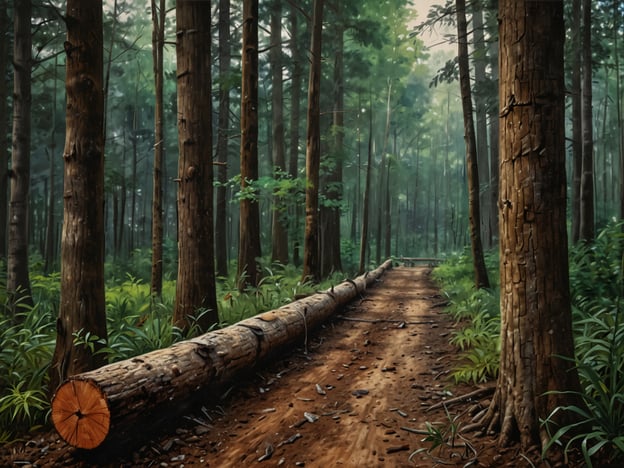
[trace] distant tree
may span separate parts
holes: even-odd
[[[188,329],[189,317],[201,314],[198,323],[202,330],[207,330],[218,321],[214,264],[213,209],[212,114],[211,87],[211,1],[179,1],[176,5],[176,49],[178,86],[177,90],[178,106],[178,142],[179,152],[178,175],[178,271],[173,321],[179,328]]]
[[[564,40],[563,0],[501,0],[499,4],[500,38],[500,99],[501,111],[500,134],[500,208],[501,357],[498,383],[488,411],[480,422],[486,429],[500,431],[499,443],[504,446],[519,438],[523,452],[541,446],[548,438],[546,426],[540,424],[556,407],[579,403],[572,392],[581,392],[578,375],[574,367],[574,349],[569,288],[566,222],[566,188],[565,167],[563,46]],[[573,412],[560,412],[558,423],[566,424]]]
[[[218,185],[216,190],[215,245],[216,272],[219,277],[228,277],[227,209],[228,145],[230,122],[230,90],[229,81],[231,61],[230,26],[230,0],[219,0],[218,32],[219,38],[218,57],[219,77],[218,100],[219,104],[218,115],[217,146],[216,144],[217,175]]]
[[[281,13],[282,11],[281,0],[273,0],[271,7],[271,48],[269,52],[270,56],[272,83],[272,103],[271,107],[272,119],[272,164],[277,184],[282,179],[286,171],[285,144],[285,132],[283,106],[283,102],[282,41]],[[288,233],[284,203],[284,196],[275,195],[273,202],[271,239],[272,243],[272,260],[286,265],[289,259],[288,250]]]
[[[8,228],[7,218],[8,196],[8,157],[9,157],[7,136],[8,132],[8,95],[9,85],[4,77],[8,76],[9,50],[10,41],[8,40],[10,24],[7,10],[8,4],[7,0],[0,0],[0,35],[5,39],[0,41],[0,79],[0,112],[0,260],[6,259],[7,255],[7,240]]]
[[[318,282],[321,278],[319,248],[319,181],[320,159],[320,101],[322,26],[323,16],[323,0],[314,0],[313,5],[312,28],[310,54],[310,70],[308,92],[307,130],[306,145],[306,216],[304,242],[303,279]]]
[[[291,3],[289,16],[290,22],[290,34],[292,38],[290,43],[291,55],[291,88],[290,98],[291,102],[290,117],[290,135],[288,152],[289,162],[289,175],[293,180],[299,177],[300,106],[302,81],[304,72],[303,65],[302,48],[299,43],[298,8],[294,3]],[[301,211],[300,204],[296,203],[293,210],[294,212],[292,218],[293,245],[292,260],[295,265],[299,265],[300,261],[300,215]]]
[[[34,304],[31,297],[28,261],[29,241],[29,201],[30,179],[31,121],[31,78],[32,56],[31,16],[32,6],[30,0],[16,0],[14,4],[14,43],[13,66],[14,70],[12,146],[10,188],[8,247],[8,259],[7,290],[11,298],[11,305],[15,313],[15,305],[23,301],[30,305]]]
[[[68,0],[66,17],[67,39],[65,43],[66,61],[66,134],[63,156],[64,162],[64,212],[61,245],[61,296],[56,327],[57,334],[56,345],[50,369],[50,390],[54,391],[67,376],[95,368],[105,363],[105,355],[97,352],[101,344],[95,343],[95,348],[73,343],[78,333],[83,340],[88,334],[91,338],[107,339],[104,285],[104,205],[103,66],[102,0]]]
[[[165,0],[151,0],[152,26],[152,50],[155,96],[154,137],[154,153],[152,199],[152,256],[151,279],[151,294],[157,297],[162,296],[163,256],[163,198],[162,177],[165,142],[164,135],[164,112],[163,89],[164,72],[163,67],[165,18],[166,10]]]
[[[373,153],[373,122],[372,95],[369,107],[368,117],[369,119],[369,130],[368,141],[366,174],[362,210],[362,223],[360,245],[359,262],[358,273],[363,274],[366,268],[367,260],[367,254],[369,253],[368,236],[369,227],[371,180]]]
[[[591,0],[583,0],[582,5],[583,29],[582,54],[582,154],[580,189],[580,214],[579,237],[585,241],[592,241],[594,237],[595,208],[594,203],[594,159],[593,154],[594,150],[593,131],[592,108],[592,46],[591,37],[592,25],[591,21],[592,15],[592,9]]]
[[[577,243],[580,237],[580,228],[581,186],[583,141],[582,134],[582,93],[581,68],[582,46],[581,34],[582,30],[581,5],[581,0],[573,0],[571,4],[572,11],[571,26],[571,86],[570,91],[572,103],[572,128],[570,137],[571,143],[572,164],[571,197],[571,235],[573,243]]]
[[[464,124],[464,136],[466,147],[466,161],[469,196],[469,217],[471,248],[473,259],[475,284],[476,288],[488,288],[490,284],[485,263],[482,243],[481,228],[481,219],[478,160],[476,138],[473,115],[472,97],[469,70],[468,45],[468,38],[465,0],[456,0],[458,36],[458,56],[459,74]]]
[[[238,267],[237,277],[239,290],[243,290],[248,286],[257,286],[260,280],[261,273],[256,260],[261,256],[259,208],[254,183],[258,178],[258,0],[243,0],[242,69],[241,108],[241,148],[240,155],[241,181],[240,224]]]
[[[340,2],[336,2],[333,7],[334,11],[333,18],[332,36],[334,48],[333,83],[332,141],[330,147],[331,149],[326,166],[325,185],[323,193],[326,202],[321,204],[321,247],[321,273],[324,278],[333,272],[342,270],[341,251],[341,203],[343,196],[343,171],[345,128],[345,91],[344,68],[344,44],[345,20],[342,6]]]

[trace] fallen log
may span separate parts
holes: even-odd
[[[120,428],[129,425],[160,407],[181,402],[200,391],[217,389],[242,372],[252,368],[272,354],[307,337],[309,331],[322,323],[337,309],[361,294],[388,269],[393,265],[389,259],[375,270],[326,290],[271,311],[260,314],[222,329],[210,332],[195,338],[177,343],[170,347],[104,366],[98,369],[69,377],[57,390],[52,400],[51,419],[60,436],[70,445],[85,449],[95,449]]]

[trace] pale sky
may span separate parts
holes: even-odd
[[[455,51],[456,47],[454,44],[442,43],[442,39],[439,35],[442,31],[439,27],[434,31],[427,31],[420,37],[427,46],[432,48],[430,52],[434,53],[438,51]],[[425,20],[429,11],[431,6],[435,4],[440,4],[444,3],[444,0],[414,0],[414,7],[418,14],[417,23],[420,23]]]

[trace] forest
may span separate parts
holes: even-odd
[[[583,419],[594,431],[570,438],[584,443],[581,456],[616,460],[624,454],[624,317],[620,302],[624,289],[624,172],[623,77],[624,4],[617,0],[431,0],[338,1],[334,0],[152,1],[113,0],[0,0],[0,71],[0,124],[5,132],[0,157],[0,444],[49,422],[51,396],[67,378],[234,324],[382,266],[387,259],[425,258],[443,262],[435,274],[450,299],[450,314],[473,323],[454,340],[468,358],[454,376],[471,382],[497,381],[497,392],[481,424],[501,432],[501,444],[512,439],[550,451],[574,434]],[[536,342],[535,363],[524,369],[528,390],[518,403],[507,399],[521,383],[505,381],[525,364],[523,345]]]

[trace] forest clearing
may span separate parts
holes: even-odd
[[[140,466],[298,466],[317,467],[324,466],[365,467],[404,466],[431,467],[442,459],[444,466],[474,466],[478,467],[531,466],[528,461],[524,465],[517,446],[499,451],[492,436],[479,437],[461,432],[461,425],[486,406],[493,386],[452,385],[449,376],[457,355],[447,338],[458,326],[443,310],[446,301],[430,278],[430,267],[395,268],[385,273],[375,286],[346,306],[310,335],[306,347],[300,341],[293,349],[251,373],[246,379],[229,382],[218,396],[203,397],[168,421],[156,413],[117,436],[115,445],[106,445],[94,451],[77,450],[59,439],[58,434],[46,432],[0,451],[0,465],[7,466]],[[426,421],[448,430],[453,422],[460,429],[453,443],[430,453],[413,453],[430,445],[422,441],[426,434]],[[440,403],[480,390],[485,390],[457,404],[448,404],[448,414]]]

